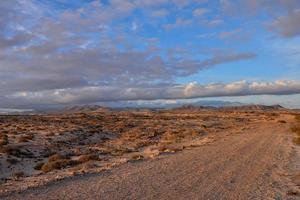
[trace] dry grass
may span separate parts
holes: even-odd
[[[123,111],[83,113],[65,113],[23,116],[0,116],[0,152],[2,157],[9,163],[10,167],[15,167],[26,166],[26,175],[30,176],[40,170],[46,173],[52,171],[67,168],[80,169],[86,165],[93,166],[100,166],[104,163],[111,162],[116,159],[123,158],[128,158],[134,160],[144,159],[142,152],[148,147],[155,146],[157,152],[175,152],[183,150],[174,147],[184,142],[203,137],[210,134],[223,134],[224,130],[229,131],[236,129],[236,127],[243,127],[252,121],[263,120],[269,117],[277,117],[267,113],[247,112],[215,111],[208,110],[208,111],[175,110],[155,111],[148,110],[142,111],[130,111]],[[2,175],[3,178],[12,178],[13,170],[7,167],[8,175]]]
[[[284,120],[280,120],[277,122],[282,123],[288,123]]]
[[[26,174],[22,171],[17,171],[19,172],[15,172],[13,175],[13,177],[18,178],[24,177],[25,175]]]
[[[294,190],[289,190],[288,192],[287,190],[287,195],[290,196],[298,196],[299,192]]]
[[[63,155],[59,154],[55,154],[51,155],[48,159],[48,162],[52,162],[63,159],[67,159],[67,157]]]
[[[145,159],[144,158],[144,156],[140,154],[136,154],[132,156],[131,159],[132,160],[137,161]]]
[[[7,145],[8,143],[8,138],[7,134],[3,134],[1,135],[0,136],[0,146]]]
[[[27,142],[33,139],[34,137],[34,135],[32,134],[25,134],[27,135],[22,135],[18,138],[17,142],[20,143]]]
[[[87,154],[85,155],[81,155],[78,159],[78,160],[80,163],[84,163],[90,161],[99,161],[100,159],[98,155],[96,154]]]
[[[11,145],[5,145],[7,146],[0,147],[0,152],[3,153],[7,153],[5,154],[9,155],[19,158],[32,158],[34,157],[33,153],[25,149],[20,148],[22,147]]]
[[[39,163],[37,163],[34,167],[35,170],[41,170],[43,166],[45,163],[41,162]]]
[[[78,164],[78,161],[67,159],[56,159],[58,160],[48,162],[42,165],[41,170],[46,173],[54,170],[62,169],[68,167],[74,166],[74,165]]]
[[[296,115],[295,117],[296,121],[297,121],[295,125],[294,124],[291,129],[295,134],[296,132],[296,136],[293,140],[295,144],[300,145],[300,115]]]

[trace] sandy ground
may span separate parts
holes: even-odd
[[[174,154],[164,154],[153,160],[130,162],[108,171],[98,174],[93,174],[78,176],[49,184],[45,186],[27,190],[20,193],[14,193],[7,196],[0,196],[1,199],[95,199],[300,199],[299,192],[299,183],[295,183],[295,177],[300,168],[300,161],[299,148],[292,143],[293,133],[290,133],[290,123],[268,122],[264,121],[240,133],[227,135],[211,143]],[[284,117],[287,122],[291,121],[292,117]]]
[[[280,124],[279,118],[282,114],[290,111],[273,109],[268,111],[260,110],[237,110],[233,109],[227,110],[189,108],[187,109],[163,110],[137,110],[71,113],[47,113],[43,114],[0,116],[0,194],[22,190],[43,185],[50,182],[60,180],[74,175],[101,172],[131,161],[153,159],[162,154],[181,151],[185,149],[200,146],[214,141],[221,137],[242,132],[252,125],[265,121],[276,121]]]

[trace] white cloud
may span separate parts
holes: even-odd
[[[94,103],[104,101],[141,100],[147,100],[168,99],[172,100],[179,99],[187,99],[203,97],[217,97],[236,96],[259,95],[277,95],[300,94],[300,82],[292,81],[279,80],[274,82],[251,82],[243,81],[228,83],[229,84],[216,83],[205,85],[201,85],[196,82],[192,82],[185,85],[164,86],[158,87],[131,87],[129,88],[120,86],[116,87],[108,86],[90,86],[77,88],[56,90],[50,90],[35,92],[20,92],[9,95],[6,96],[6,102],[10,102],[11,107],[13,102],[22,102],[26,108],[26,103],[30,105],[37,105],[41,104],[43,105],[64,104],[87,103]]]
[[[131,26],[131,30],[134,31],[136,31],[138,28],[138,26],[136,22],[132,22]]]
[[[197,19],[191,18],[191,14],[202,18],[197,18],[198,27],[197,34],[225,23],[222,18],[222,14],[216,8],[216,13],[208,13],[213,15],[203,16],[210,11],[201,5],[208,0],[113,0],[104,3],[100,1],[86,2],[77,7],[66,9],[56,9],[49,4],[35,0],[5,0],[0,2],[0,106],[51,104],[60,104],[82,102],[91,102],[117,100],[194,98],[203,96],[246,95],[254,93],[270,93],[273,86],[276,94],[282,92],[292,93],[299,90],[286,91],[296,83],[279,82],[269,83],[252,83],[242,82],[227,84],[213,84],[204,86],[193,82],[186,85],[174,85],[177,79],[189,77],[196,74],[200,71],[220,64],[252,59],[256,57],[256,53],[239,51],[234,48],[222,53],[205,52],[206,44],[183,32],[195,28]],[[281,18],[274,14],[276,19],[272,26],[283,37],[293,37],[299,34],[298,11],[294,9],[297,1],[287,0],[276,0],[276,4],[280,4],[288,10]],[[174,43],[164,46],[165,41],[160,41],[160,34],[145,34],[147,25],[150,29],[161,27],[171,31],[166,34],[172,34],[172,29],[182,28],[184,41],[177,41],[177,35],[170,35],[175,38]],[[218,33],[207,31],[211,34],[202,34],[197,38],[220,38],[225,40],[231,38],[238,38],[245,35],[243,29],[238,28],[232,31]],[[249,5],[249,9],[258,10],[263,5],[265,11],[269,6],[258,1],[239,1],[238,5]],[[234,1],[222,0],[223,3],[230,7]],[[202,49],[195,50],[201,46],[196,44],[203,44]],[[153,16],[150,20],[145,20],[148,16]],[[194,8],[189,3],[196,3]],[[166,16],[171,15],[165,18],[153,18]],[[156,31],[162,33],[164,29]],[[221,48],[218,44],[211,44]],[[239,50],[249,49],[244,47]]]
[[[164,17],[168,15],[169,15],[169,11],[166,9],[158,9],[160,10],[155,10],[150,13],[150,16],[155,17]]]
[[[192,25],[192,20],[188,19],[185,19],[177,18],[175,22],[176,23],[165,24],[164,27],[165,29],[169,30],[177,28],[180,28]]]
[[[276,19],[270,26],[271,30],[273,30],[280,34],[283,37],[289,38],[290,37],[294,37],[300,35],[300,8],[299,10],[295,10],[291,12],[287,15],[286,16],[282,16]]]
[[[210,9],[204,8],[197,8],[199,9],[195,9],[193,12],[193,14],[195,17],[199,17],[202,16],[210,11],[208,10]]]

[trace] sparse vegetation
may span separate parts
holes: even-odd
[[[59,170],[70,171],[75,173],[90,170],[113,162],[118,159],[129,160],[142,160],[155,157],[164,152],[172,153],[181,151],[185,148],[183,143],[195,140],[200,140],[212,134],[224,134],[224,130],[228,131],[233,130],[246,128],[248,124],[260,120],[267,120],[271,117],[276,119],[279,114],[242,111],[238,112],[229,110],[219,111],[210,110],[196,111],[180,109],[157,111],[149,110],[83,113],[34,115],[24,116],[5,116],[0,117],[1,122],[0,126],[1,130],[0,137],[0,161],[6,162],[12,168],[7,168],[8,172],[0,175],[1,179],[11,179],[24,176],[30,176],[38,171],[45,173],[50,176],[56,173],[55,170]],[[16,170],[26,165],[23,174],[14,174]],[[191,148],[200,146],[192,143],[187,146]],[[153,150],[147,154],[142,151],[149,148]],[[280,119],[279,123],[287,123]]]
[[[282,123],[288,123],[284,120],[280,120],[277,122]]]
[[[81,155],[78,160],[80,164],[81,163],[84,163],[90,161],[97,160],[95,161],[100,160],[98,155],[94,154],[87,154],[85,155]]]
[[[45,163],[41,162],[39,163],[37,163],[34,167],[35,170],[41,170],[43,166]]]
[[[295,117],[296,121],[296,124],[292,126],[291,130],[295,133],[296,133],[296,136],[293,140],[295,144],[300,145],[300,115],[296,115]]]
[[[25,173],[21,171],[17,171],[19,172],[15,172],[13,175],[13,177],[18,178],[26,176],[25,175]]]
[[[34,137],[34,135],[32,134],[28,134],[24,135],[21,135],[18,139],[18,143],[28,142],[29,141],[33,139]]]
[[[293,190],[289,190],[288,192],[287,190],[287,195],[292,196],[297,196],[299,194],[298,191]]]
[[[41,168],[42,171],[46,173],[57,169],[62,169],[68,167],[74,166],[74,165],[78,164],[78,162],[74,160],[66,159],[56,159],[58,160],[48,162],[44,164],[43,165]]]
[[[8,138],[7,134],[3,134],[1,135],[0,136],[0,146],[7,145],[8,143]]]
[[[60,154],[55,154],[51,155],[48,159],[48,162],[52,162],[63,159],[67,159],[67,157]]]
[[[136,154],[132,156],[131,159],[136,161],[144,159],[144,156],[140,154]]]

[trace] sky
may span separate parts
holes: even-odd
[[[0,0],[0,108],[27,109],[83,104],[135,102],[170,101],[187,101],[200,99],[237,101],[245,103],[270,104],[279,104],[293,108],[300,108],[300,0],[119,0]]]

